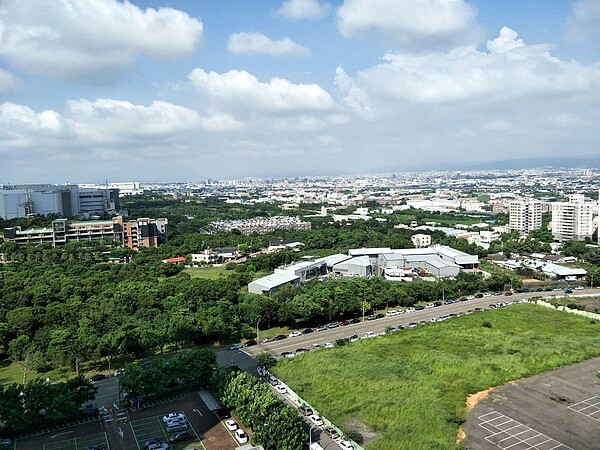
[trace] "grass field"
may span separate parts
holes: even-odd
[[[537,373],[600,355],[600,323],[593,323],[588,319],[531,305],[515,305],[501,310],[481,312],[373,339],[362,340],[347,346],[304,354],[292,359],[281,360],[273,371],[301,396],[342,429],[347,421],[357,420],[382,436],[365,445],[369,450],[432,449],[456,449],[455,438],[459,425],[466,417],[465,403],[466,395]],[[491,328],[482,326],[485,321],[491,323]]]
[[[217,279],[220,277],[225,276],[229,273],[231,273],[231,271],[226,270],[225,266],[206,266],[208,267],[190,268],[186,268],[181,272],[189,274],[193,278],[198,278]]]

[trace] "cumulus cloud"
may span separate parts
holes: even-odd
[[[266,54],[272,56],[297,55],[308,56],[311,52],[306,48],[296,43],[287,36],[279,40],[273,40],[261,33],[247,32],[239,32],[231,35],[228,40],[228,49],[231,54]]]
[[[572,4],[572,14],[567,19],[566,36],[570,41],[581,42],[588,42],[600,38],[600,3],[596,0],[580,0]]]
[[[377,31],[388,41],[394,44],[405,45],[422,48],[449,48],[458,44],[469,44],[475,42],[475,37],[478,33],[475,10],[463,0],[345,0],[337,11],[338,29],[343,37],[356,37],[372,31]]]
[[[383,56],[384,62],[359,72],[350,81],[343,69],[337,72],[336,84],[346,88],[346,103],[359,108],[374,107],[370,104],[374,99],[391,98],[410,103],[436,104],[469,101],[484,101],[491,103],[495,101],[510,100],[530,95],[581,92],[599,84],[600,68],[596,65],[586,66],[570,61],[561,61],[550,54],[546,45],[525,45],[522,40],[517,38],[517,33],[505,27],[498,38],[487,42],[489,53],[480,52],[472,48],[462,48],[446,53],[433,53],[418,55],[390,52]]]
[[[317,0],[284,0],[280,7],[277,9],[277,14],[286,18],[295,20],[310,19],[316,19],[324,17],[329,12],[330,8],[330,4],[322,4]]]
[[[200,68],[196,68],[188,75],[193,86],[207,98],[211,107],[221,111],[227,111],[236,115],[248,115],[264,114],[268,115],[279,114],[299,114],[309,112],[331,112],[335,107],[335,102],[327,91],[315,84],[295,84],[286,79],[278,78],[273,78],[267,83],[261,82],[253,75],[245,71],[232,70],[225,73],[207,72]]]
[[[160,59],[177,58],[191,53],[201,41],[203,33],[202,21],[174,8],[142,9],[127,1],[107,0],[64,0],[50,4],[43,0],[4,0],[0,6],[0,56],[23,70],[68,80],[100,81],[106,78],[114,78],[120,71],[132,64],[138,54]]]

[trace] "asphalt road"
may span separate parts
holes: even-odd
[[[545,297],[552,296],[563,299],[567,296],[562,292],[553,291],[547,292],[516,293],[511,296],[499,295],[474,299],[412,312],[407,312],[401,315],[372,320],[363,322],[312,333],[269,343],[260,343],[255,346],[245,348],[244,351],[252,355],[267,351],[277,357],[283,352],[294,352],[300,348],[310,350],[314,344],[335,343],[336,339],[346,338],[354,334],[364,336],[366,332],[382,332],[389,326],[407,325],[412,322],[429,321],[433,318],[452,313],[456,314],[477,308],[485,308],[493,303],[526,299],[533,297]],[[600,296],[600,291],[596,289],[585,289],[567,295],[571,297],[583,296],[593,294]]]

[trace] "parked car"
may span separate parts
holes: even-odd
[[[368,320],[375,320],[376,318],[376,316],[374,315],[370,315],[365,319]]]
[[[385,315],[389,317],[398,315],[399,314],[397,310],[390,310],[388,311],[387,311]]]
[[[164,442],[163,440],[156,438],[151,438],[144,441],[144,446],[147,447],[156,444],[162,445]]]
[[[324,423],[320,416],[316,414],[313,414],[309,416],[310,421],[314,424],[318,426],[323,426]]]
[[[384,318],[386,316],[382,313],[380,313],[376,315],[375,318],[378,319]]]
[[[258,366],[257,368],[257,372],[259,376],[259,377],[263,377],[267,376],[268,372],[264,366]]]
[[[301,334],[307,334],[315,332],[313,331],[315,330],[311,328],[307,328],[301,332],[303,333]]]
[[[169,436],[169,440],[171,443],[180,442],[186,441],[191,439],[192,437],[191,433],[188,431],[182,431],[177,433],[176,433]]]
[[[242,430],[238,428],[234,433],[236,440],[240,443],[244,443],[248,442],[248,437],[246,433]]]
[[[177,418],[175,419],[171,419],[169,420],[164,424],[168,427],[172,427],[177,426],[182,424],[186,424],[186,419],[184,418]]]
[[[304,404],[303,404],[298,407],[298,408],[301,413],[306,416],[315,414],[314,413],[313,411],[308,405]]]
[[[353,450],[354,448],[350,441],[340,441],[338,445],[343,450]]]
[[[244,347],[248,347],[257,345],[257,341],[253,339],[249,339],[244,345]]]
[[[584,287],[582,286],[578,286],[573,289],[577,290],[584,290]]]
[[[291,352],[289,351],[285,351],[280,354],[280,355],[283,359],[283,357],[292,358],[294,357],[294,354]]]
[[[573,290],[569,288],[565,288],[564,291],[564,293],[573,293]]]
[[[163,422],[167,423],[167,422],[176,420],[180,421],[184,421],[186,416],[182,413],[178,412],[171,412],[164,416],[163,417]]]
[[[329,342],[327,342],[323,345],[324,347],[325,348],[329,349],[334,347],[334,344]]]
[[[302,335],[302,332],[298,331],[295,331],[289,334],[289,336],[290,338],[297,337]]]
[[[261,341],[263,343],[267,343],[272,342],[276,339],[273,337],[269,337],[265,338]]]
[[[280,394],[286,394],[287,392],[287,388],[284,386],[280,384],[275,387],[276,391]]]
[[[332,438],[330,439],[334,439],[334,440],[340,437],[340,435],[338,431],[334,428],[332,427],[328,427],[324,429],[325,433],[329,435]]]
[[[166,429],[167,433],[175,433],[183,431],[187,431],[188,427],[186,423],[177,423],[179,424],[175,424],[171,425],[167,424]]]
[[[238,424],[232,419],[228,419],[230,420],[226,420],[224,423],[227,429],[231,431],[234,431],[239,428]]]
[[[276,341],[287,339],[288,336],[287,335],[279,334],[281,335],[277,335],[275,338]]]
[[[346,326],[350,325],[351,322],[349,320],[345,320],[341,322],[340,321],[340,326]]]
[[[215,413],[220,420],[226,419],[231,417],[230,411],[226,408],[218,408]]]
[[[239,343],[236,343],[231,345],[230,350],[240,350],[243,346],[243,345]]]
[[[503,294],[506,296],[511,296],[514,294],[510,291],[507,291]]]
[[[106,379],[106,375],[102,374],[95,374],[89,379],[93,382],[97,382],[102,381]]]
[[[308,350],[304,348],[299,348],[295,350],[295,354],[297,355],[302,354],[307,352]]]
[[[319,326],[316,331],[323,331],[327,330],[327,326],[325,325],[323,326]]]
[[[340,326],[338,322],[333,322],[329,324],[326,326],[329,328],[336,328]]]
[[[351,320],[350,321],[351,324],[356,324],[361,322],[362,321],[358,318],[355,318]]]

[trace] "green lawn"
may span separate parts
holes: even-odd
[[[351,419],[356,419],[382,435],[365,446],[369,449],[456,449],[455,438],[460,423],[466,418],[465,401],[468,394],[554,368],[600,355],[600,324],[581,317],[532,305],[516,305],[501,310],[482,312],[373,339],[362,340],[347,346],[313,352],[279,362],[273,371],[319,411],[339,426]],[[491,328],[481,326],[484,321],[491,322]]]
[[[208,267],[190,268],[186,268],[181,272],[189,274],[193,278],[198,278],[217,279],[222,276],[227,276],[228,273],[231,273],[231,271],[226,270],[225,266],[206,266]]]

